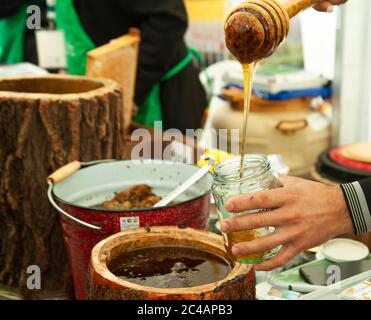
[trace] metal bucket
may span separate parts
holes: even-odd
[[[212,174],[208,174],[178,198],[176,204],[158,208],[119,210],[96,209],[92,207],[111,198],[115,192],[120,192],[138,184],[146,184],[150,186],[155,194],[162,197],[169,193],[200,169],[196,166],[173,162],[157,160],[131,161],[117,161],[107,160],[102,162],[82,163],[74,162],[60,169],[50,176],[48,180],[49,185],[48,194],[49,201],[61,214],[61,221],[75,288],[76,299],[86,299],[86,276],[92,248],[101,240],[115,233],[138,227],[170,225],[193,227],[199,229],[206,229],[209,216],[211,186],[213,182]]]

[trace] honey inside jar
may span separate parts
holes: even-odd
[[[232,253],[232,247],[239,243],[249,242],[261,238],[263,235],[256,230],[248,230],[244,231],[231,232],[227,234],[227,241],[226,246],[227,250],[231,256],[233,256],[235,260],[241,263],[257,263],[265,261],[265,257],[267,257],[270,252],[268,251],[247,255],[239,256],[234,256]]]

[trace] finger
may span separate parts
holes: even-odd
[[[340,5],[345,3],[349,0],[326,0],[329,2],[333,5]]]
[[[226,233],[230,232],[256,229],[264,227],[276,227],[284,225],[288,222],[289,218],[286,213],[282,210],[276,209],[277,210],[256,213],[246,214],[221,221],[221,230]]]
[[[328,1],[320,1],[320,2],[312,7],[318,11],[325,12],[330,12],[334,9],[333,8],[332,4]]]
[[[277,230],[273,233],[267,236],[251,241],[237,244],[232,247],[232,252],[234,256],[243,256],[256,253],[259,253],[271,250],[279,246],[290,242],[294,240],[297,236],[296,232],[287,230],[285,229]]]
[[[286,198],[288,194],[284,188],[280,188],[262,192],[252,193],[235,197],[229,199],[225,206],[225,209],[230,212],[240,212],[248,210],[263,209],[272,209],[280,207],[285,203]]]
[[[326,12],[332,12],[333,10],[333,6],[335,5],[339,5],[343,4],[347,2],[347,0],[329,0],[327,1],[322,1],[313,6],[316,10]]]
[[[259,264],[255,264],[255,270],[258,271],[270,271],[282,266],[288,262],[298,254],[298,252],[292,244],[293,243],[290,243],[283,246],[277,255],[276,255],[271,259]]]

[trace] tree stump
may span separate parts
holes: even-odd
[[[115,82],[87,78],[64,76],[0,78],[0,256],[0,284],[7,286],[20,288],[25,297],[40,296],[40,291],[27,289],[27,268],[33,264],[41,268],[41,292],[66,291],[71,282],[63,239],[57,212],[52,209],[47,200],[47,176],[62,166],[74,160],[87,161],[103,159],[120,158],[123,151],[123,126],[122,97],[120,89]]]

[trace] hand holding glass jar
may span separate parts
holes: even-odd
[[[225,220],[221,223],[221,230],[227,234],[239,231],[263,228],[267,226],[274,226],[275,231],[259,239],[234,245],[232,251],[235,256],[248,255],[270,250],[280,245],[282,247],[275,256],[268,260],[255,265],[255,269],[259,271],[267,271],[280,267],[304,250],[318,246],[334,237],[355,231],[353,227],[351,215],[346,204],[345,195],[340,186],[331,186],[316,182],[298,178],[284,176],[280,176],[280,181],[284,187],[261,192],[255,192],[230,198],[225,204],[225,209],[233,215],[237,215],[232,218]],[[264,213],[254,213],[246,215],[238,215],[239,212],[244,212],[260,208],[271,210]],[[350,194],[352,198],[355,194]]]

